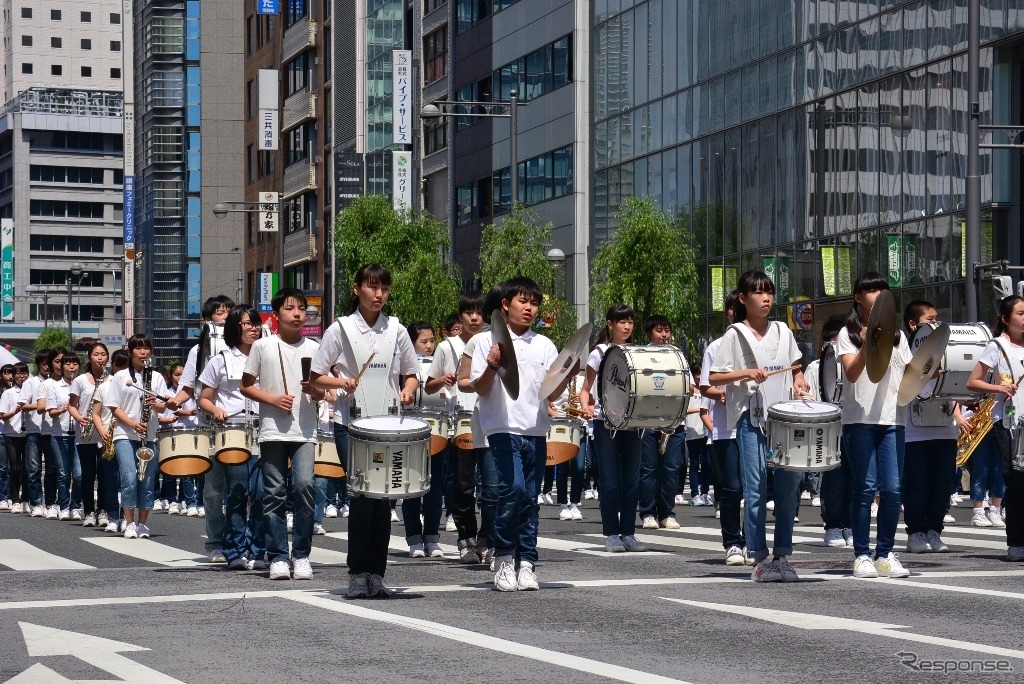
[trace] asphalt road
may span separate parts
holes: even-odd
[[[444,559],[409,559],[402,544],[404,529],[396,522],[387,581],[401,591],[390,600],[346,600],[345,519],[327,519],[328,536],[314,538],[314,580],[271,582],[265,572],[229,573],[204,561],[202,520],[153,513],[151,542],[123,540],[76,524],[0,514],[0,681],[43,683],[91,680],[154,682],[407,682],[554,681],[562,683],[604,681],[733,683],[778,681],[1019,682],[1024,668],[1024,565],[1005,561],[1005,538],[1000,530],[970,528],[967,507],[952,509],[959,522],[943,535],[953,552],[902,557],[914,574],[907,580],[852,580],[852,551],[824,547],[816,508],[802,506],[793,561],[802,579],[796,584],[753,584],[748,569],[726,567],[713,508],[678,507],[681,530],[644,532],[655,553],[610,555],[603,550],[597,502],[584,501],[582,522],[560,522],[556,505],[541,509],[541,592],[494,592],[486,567],[460,565],[452,552]],[[455,535],[443,532],[441,543],[454,546]]]

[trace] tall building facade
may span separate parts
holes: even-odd
[[[241,295],[244,223],[240,213],[217,217],[212,213],[215,204],[243,200],[244,52],[244,15],[241,3],[230,0],[135,0],[133,13],[135,126],[134,149],[136,235],[134,329],[151,335],[158,358],[184,357],[197,334],[202,301],[213,294]]]
[[[852,282],[866,270],[887,274],[901,304],[923,297],[935,303],[943,321],[964,322],[964,238],[968,103],[966,70],[967,14],[964,1],[738,0],[731,2],[655,0],[596,0],[593,15],[593,128],[592,227],[595,246],[608,238],[618,226],[617,209],[626,197],[650,195],[692,231],[697,251],[700,312],[696,333],[705,340],[719,335],[725,324],[721,303],[741,272],[753,268],[770,272],[776,281],[779,319],[787,320],[807,352],[817,344],[823,323],[849,312]],[[1024,2],[982,2],[981,113],[984,124],[1020,124]],[[1021,263],[1020,152],[985,149],[981,153],[983,262],[1001,259]],[[992,300],[983,289],[982,314],[992,319]]]
[[[519,203],[526,204],[554,226],[553,245],[566,254],[566,298],[576,303],[581,320],[588,316],[589,189],[586,180],[590,174],[590,2],[583,0],[521,1],[430,0],[414,3],[417,50],[420,59],[421,101],[509,102],[513,89],[524,106],[518,108],[517,165]],[[453,255],[469,286],[480,269],[478,255],[483,226],[510,211],[511,198],[509,119],[454,117],[423,121],[422,140],[423,205],[452,228]]]

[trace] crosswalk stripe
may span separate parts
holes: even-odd
[[[94,567],[52,554],[19,539],[0,539],[0,564],[15,571],[36,570],[88,570],[95,569]]]
[[[666,536],[650,534],[636,534],[638,539],[648,544],[655,545],[669,546],[677,548],[722,552],[726,551],[720,542],[712,542],[684,537],[680,534],[692,530],[702,530],[693,534],[700,534],[708,536],[717,536],[721,534],[713,529],[697,528],[681,528],[677,530],[662,530],[673,536]],[[772,535],[768,534],[765,539],[772,542]],[[598,537],[603,536],[594,534],[585,536]],[[797,554],[809,552],[803,551],[793,551]],[[794,542],[798,542],[798,538],[794,537]]]
[[[629,554],[611,554],[606,551],[603,545],[594,545],[584,542],[542,537],[538,537],[537,542],[538,549],[560,551],[565,551],[608,558],[624,556]],[[408,552],[408,543],[403,537],[391,536],[389,542],[389,549]],[[457,546],[445,544],[439,544],[444,554],[444,559],[459,560],[459,555]],[[327,534],[328,537],[347,541],[347,532],[333,532]],[[670,553],[654,551],[646,554],[652,556],[672,556]],[[597,536],[603,538],[603,535],[583,535],[587,536]]]
[[[121,537],[84,537],[83,540],[112,552],[124,555],[167,567],[207,567],[211,565],[206,557],[193,552],[180,549],[148,539],[125,539]]]

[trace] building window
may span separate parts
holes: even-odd
[[[33,74],[33,63],[22,63],[21,73],[26,74]]]
[[[110,51],[115,52],[121,52],[121,41],[110,41]]]
[[[573,146],[569,145],[534,157],[518,164],[519,188],[519,201],[532,205],[572,194],[574,186],[573,171]],[[511,205],[511,179],[508,167],[494,172],[489,176],[458,186],[456,190],[457,200],[457,225],[465,225],[508,212]]]
[[[287,63],[285,67],[286,87],[286,97],[301,90],[305,90],[309,82],[309,52],[304,52],[293,60]]]
[[[121,79],[121,68],[110,68],[110,77],[113,79]]]
[[[440,7],[447,4],[447,0],[424,0],[424,14],[427,14]]]
[[[25,19],[32,19],[32,9],[28,7],[21,7],[21,17]]]
[[[246,18],[246,54],[250,56],[252,55],[254,46],[254,17],[251,15]]]
[[[508,101],[511,89],[515,89],[520,100],[528,100],[535,99],[572,82],[572,44],[571,35],[566,35],[558,40],[503,66],[492,73],[491,79],[494,85],[495,98],[501,101]]]
[[[51,65],[51,75],[58,76],[62,75],[63,72],[62,65]]]
[[[306,18],[309,12],[308,3],[303,0],[288,0],[285,12],[285,19],[286,27],[290,27]]]
[[[447,147],[447,121],[442,117],[430,119],[424,119],[424,152],[428,155],[438,151]]]
[[[33,46],[33,36],[29,35],[21,35],[21,46]]]
[[[80,16],[81,18],[81,22],[86,23],[90,23],[92,19],[91,12],[87,11],[82,11]]]
[[[247,178],[249,183],[256,181],[256,150],[254,144],[247,144]]]
[[[51,37],[51,48],[62,48],[62,37]]]
[[[51,20],[56,21],[60,21],[62,18],[62,11],[58,9],[51,9],[50,16]]]
[[[110,23],[116,25],[121,23],[121,18],[120,13],[110,13]]]
[[[255,80],[250,80],[247,82],[246,93],[246,116],[247,120],[252,120],[255,115],[256,95],[256,84]]]
[[[92,43],[91,39],[81,39],[81,50],[92,50]]]
[[[423,50],[425,83],[430,83],[444,77],[446,73],[447,27],[443,27],[424,37]]]
[[[92,77],[92,66],[81,66],[81,77]]]

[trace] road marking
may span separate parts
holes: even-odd
[[[49,657],[72,656],[116,677],[117,681],[141,684],[184,684],[177,680],[119,654],[123,652],[146,651],[150,649],[132,644],[75,632],[52,628],[25,622],[19,622],[29,657]],[[39,663],[7,682],[72,682]]]
[[[49,553],[20,539],[0,539],[0,564],[16,571],[35,570],[90,570],[95,568],[91,566]]]
[[[805,630],[836,630],[851,631],[903,640],[1000,656],[1024,659],[1024,651],[998,647],[983,643],[977,643],[900,631],[908,628],[908,626],[837,617],[725,604],[711,603],[664,597],[659,597],[666,601],[723,612],[732,613],[745,619],[753,618]]]
[[[742,576],[734,577],[662,578],[644,579],[557,581],[541,581],[539,585],[543,588],[561,588],[657,586],[700,584],[746,583],[750,581],[744,572]],[[431,585],[400,587],[393,587],[396,591],[409,594],[493,590],[493,582],[457,585]]]
[[[82,540],[113,552],[168,567],[208,567],[212,565],[206,556],[202,556],[190,551],[180,549],[147,539],[126,539],[112,535],[111,537],[86,537]]]
[[[687,684],[682,681],[642,671],[490,636],[428,620],[392,614],[339,600],[310,595],[291,595],[288,599],[331,611],[382,623],[403,627],[438,637],[462,643],[474,648],[485,648],[506,655],[512,655],[593,675],[624,682],[640,684]]]
[[[723,554],[725,550],[720,542],[712,542],[684,537],[667,536],[638,533],[636,536],[638,540],[648,544],[667,546],[686,549],[713,551]],[[719,536],[720,532],[708,529],[708,536]],[[583,536],[603,538],[604,535],[588,534]],[[806,551],[794,551],[794,554],[810,553]],[[671,534],[676,535],[680,531],[670,530]]]

